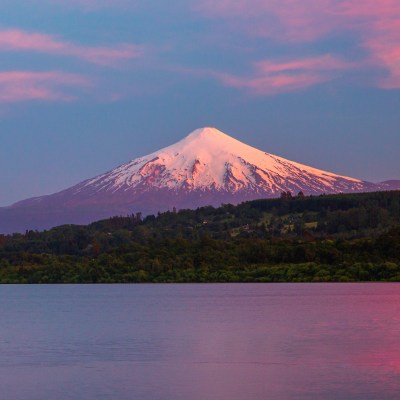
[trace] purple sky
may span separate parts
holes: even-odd
[[[400,178],[399,154],[400,148],[400,2],[396,0],[200,0],[193,1],[173,0],[2,0],[0,6],[0,169],[0,205],[7,205],[18,200],[59,190],[177,141],[195,128],[212,125],[237,138],[265,151],[326,170],[371,181]]]

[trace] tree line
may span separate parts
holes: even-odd
[[[42,232],[28,231],[24,234],[0,235],[0,283],[95,283],[118,282],[313,282],[339,281],[400,281],[400,191],[387,192],[312,196],[282,194],[281,198],[251,201],[235,206],[226,203],[218,207],[202,207],[195,210],[174,210],[144,217],[139,213],[102,220],[86,226],[64,225]]]

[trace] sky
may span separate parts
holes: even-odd
[[[25,198],[52,193],[109,170],[136,157],[148,154],[179,140],[195,129],[204,126],[213,126],[238,139],[267,152],[322,169],[374,182],[400,178],[400,2],[395,0],[163,0],[0,0],[0,207]]]

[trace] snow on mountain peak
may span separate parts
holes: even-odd
[[[180,141],[168,147],[164,150],[177,148],[184,149],[187,151],[192,147],[195,152],[203,149],[210,153],[216,150],[221,149],[229,150],[235,152],[240,151],[239,149],[244,146],[248,148],[248,146],[217,129],[212,127],[203,127],[193,131]]]
[[[350,187],[354,190],[362,187],[363,182],[356,179],[340,176],[287,160],[264,152],[239,141],[213,127],[205,127],[195,130],[178,142],[146,156],[138,158],[111,171],[75,187],[77,193],[89,187],[95,188],[96,192],[104,190],[113,192],[120,191],[148,191],[154,189],[163,189],[191,191],[196,190],[206,191],[214,190],[232,193],[240,192],[265,193],[271,196],[276,195],[285,190],[296,191],[302,190],[309,193],[346,191]]]
[[[196,129],[187,135],[187,137],[203,137],[208,135],[221,136],[227,136],[226,134],[214,127],[206,126],[208,127],[204,127]]]
[[[199,128],[193,131],[186,136],[183,140],[197,140],[212,139],[216,140],[221,139],[233,139],[233,138],[214,127],[202,127],[204,128]]]

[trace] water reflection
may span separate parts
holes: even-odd
[[[308,285],[279,284],[273,285],[136,285],[72,286],[0,286],[0,378],[2,397],[8,400],[93,399],[190,400],[219,399],[257,400],[262,399],[399,399],[400,388],[400,286],[393,284],[331,284]]]

